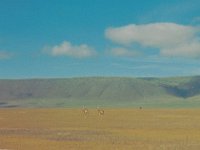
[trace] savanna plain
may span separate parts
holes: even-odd
[[[104,115],[99,115],[96,109],[93,108],[89,109],[88,114],[84,114],[81,109],[57,108],[59,109],[49,108],[31,108],[27,109],[23,108],[0,109],[0,149],[19,150],[66,150],[76,149],[87,150],[91,149],[100,150],[118,150],[189,150],[200,150],[200,109],[172,109],[130,108],[124,109],[118,108],[112,109],[104,108]]]

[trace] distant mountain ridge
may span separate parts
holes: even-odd
[[[36,101],[38,99],[61,99],[66,101],[71,100],[78,100],[82,102],[86,100],[101,101],[108,101],[117,102],[124,101],[122,102],[140,101],[150,99],[157,99],[165,97],[173,97],[182,98],[186,99],[195,96],[200,95],[200,76],[194,77],[188,77],[166,78],[138,78],[116,77],[93,77],[77,78],[55,79],[36,79],[14,80],[0,80],[0,105],[6,103],[10,101],[18,101],[31,99]]]

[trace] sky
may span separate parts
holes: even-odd
[[[138,77],[160,77],[183,76],[200,75],[200,1],[198,0],[132,0],[35,0],[0,0],[0,79],[31,78],[59,78],[74,77],[97,76],[115,76]]]

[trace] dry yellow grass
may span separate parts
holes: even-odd
[[[118,150],[189,150],[200,150],[200,110],[194,109],[165,110],[157,109],[105,109],[105,115],[100,117],[95,109],[89,109],[89,113],[86,117],[80,109],[0,109],[0,149],[23,150],[66,150],[76,149],[87,150],[91,149],[104,150]]]

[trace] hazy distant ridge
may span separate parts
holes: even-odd
[[[96,101],[100,100],[115,101],[139,101],[145,99],[157,99],[168,96],[175,97],[187,98],[198,95],[200,94],[200,77],[190,77],[168,78],[140,78],[106,77],[89,77],[85,78],[78,78],[56,79],[37,79],[15,80],[0,80],[0,101],[3,102],[31,99],[54,99],[79,100],[92,100]]]

